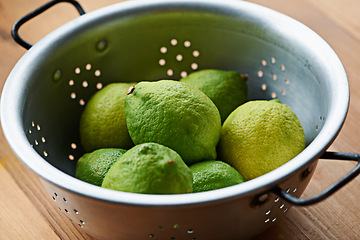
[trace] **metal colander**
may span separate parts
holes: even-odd
[[[255,236],[270,227],[294,205],[306,205],[320,201],[341,187],[359,173],[359,164],[341,180],[320,194],[308,199],[298,198],[305,189],[315,169],[319,157],[344,160],[359,160],[358,154],[335,153],[325,152],[340,130],[346,117],[349,100],[349,88],[345,72],[340,61],[328,44],[309,28],[294,20],[273,10],[243,1],[190,0],[153,1],[139,0],[119,3],[83,15],[60,27],[43,38],[33,46],[25,43],[17,34],[19,23],[15,27],[15,39],[24,46],[30,48],[18,62],[9,76],[4,87],[1,102],[1,120],[4,133],[9,144],[18,157],[39,176],[50,197],[60,210],[77,226],[98,239],[190,239],[194,240],[247,239]],[[84,153],[79,141],[78,129],[80,116],[89,98],[97,91],[109,83],[165,79],[178,79],[198,70],[211,68],[237,71],[248,76],[249,100],[277,98],[292,108],[299,118],[304,128],[307,148],[294,159],[268,174],[242,184],[209,192],[179,195],[151,195],[127,193],[102,188],[74,179],[76,160]]]

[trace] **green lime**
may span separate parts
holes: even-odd
[[[162,80],[153,82],[141,82],[137,84],[130,94],[126,97],[125,106],[125,111],[128,130],[132,139],[135,144],[139,144],[147,142],[155,142],[166,146],[176,151],[188,165],[204,160],[215,159],[217,155],[216,150],[216,146],[220,137],[221,125],[220,115],[218,110],[212,101],[203,93],[197,89],[188,87],[183,83],[171,80]]]
[[[207,69],[191,73],[186,77],[181,79],[180,81],[185,83],[191,87],[195,87],[203,92],[212,100],[219,110],[221,117],[221,121],[224,122],[228,115],[236,108],[247,101],[247,94],[248,90],[246,82],[247,78],[245,75],[241,75],[235,71],[228,71],[213,69]]]
[[[210,161],[206,161],[200,162],[190,166],[193,174],[193,192],[202,192],[207,191],[214,190],[231,186],[244,182],[242,175],[235,169],[231,166],[223,161],[212,160]]]
[[[258,177],[271,171],[277,168],[290,160],[300,153],[305,147],[305,135],[300,121],[290,107],[276,100],[268,101],[259,100],[257,101],[250,101],[240,106],[230,114],[223,125],[219,144],[220,154],[220,159],[228,163],[238,170],[243,176],[246,181]]]
[[[102,187],[120,191],[136,193],[157,194],[177,194],[188,193],[192,191],[192,172],[177,153],[171,149],[162,145],[155,143],[144,143],[133,147],[124,154],[120,158],[110,169],[106,175],[102,184]]]
[[[110,167],[127,151],[123,149],[107,148],[103,149],[99,149],[92,152],[84,154],[77,162],[76,166],[76,170],[75,177],[86,182],[99,186],[101,186],[103,180]]]
[[[81,117],[80,124],[80,137],[82,146],[87,153],[101,148],[118,148],[129,149],[134,145],[129,135],[126,124],[124,105],[125,100],[128,89],[135,84],[127,83],[114,83],[106,86],[102,89],[94,94],[86,105]]]

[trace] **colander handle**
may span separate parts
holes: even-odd
[[[320,202],[334,193],[338,190],[357,176],[360,172],[360,155],[355,153],[330,152],[326,152],[319,158],[323,159],[334,160],[357,161],[359,163],[354,168],[343,177],[339,180],[320,193],[314,196],[307,198],[299,198],[292,195],[283,190],[279,187],[276,187],[271,191],[293,205],[298,206],[305,206],[314,204]]]
[[[11,33],[14,40],[20,45],[28,50],[33,46],[27,42],[20,37],[19,32],[20,27],[25,23],[35,17],[42,13],[53,6],[61,2],[67,2],[72,4],[78,11],[80,15],[86,14],[85,13],[85,12],[79,3],[75,0],[52,0],[35,10],[26,15],[20,19],[13,25]]]

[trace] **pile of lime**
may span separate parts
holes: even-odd
[[[208,69],[194,72],[178,81],[171,80],[142,81],[135,83],[112,83],[95,93],[85,107],[80,122],[80,135],[81,143],[86,153],[77,161],[75,177],[86,182],[109,189],[127,192],[149,194],[178,194],[210,191],[236,185],[263,175],[279,167],[299,154],[305,147],[305,136],[301,123],[293,111],[286,105],[277,100],[248,100],[247,76],[234,71]]]

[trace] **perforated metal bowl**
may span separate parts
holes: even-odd
[[[98,239],[191,239],[195,240],[228,239],[248,239],[270,227],[294,205],[306,205],[322,200],[356,176],[359,172],[359,165],[335,185],[311,199],[298,199],[308,184],[319,157],[335,159],[359,160],[358,154],[324,153],[340,130],[346,117],[349,100],[349,87],[343,66],[334,52],[324,40],[306,26],[278,12],[253,4],[241,1],[190,0],[154,1],[139,0],[120,3],[85,14],[53,31],[34,45],[29,50],[18,62],[6,81],[1,100],[1,118],[3,130],[9,144],[18,157],[39,176],[45,188],[59,209],[77,226]],[[278,98],[293,109],[304,127],[307,147],[304,151],[288,163],[265,175],[242,184],[218,190],[201,193],[178,195],[149,195],[120,192],[94,186],[73,178],[76,161],[83,153],[78,134],[79,118],[90,96],[107,84],[114,82],[130,82],[143,80],[178,79],[196,70],[209,68],[232,70],[248,75],[249,100]]]

